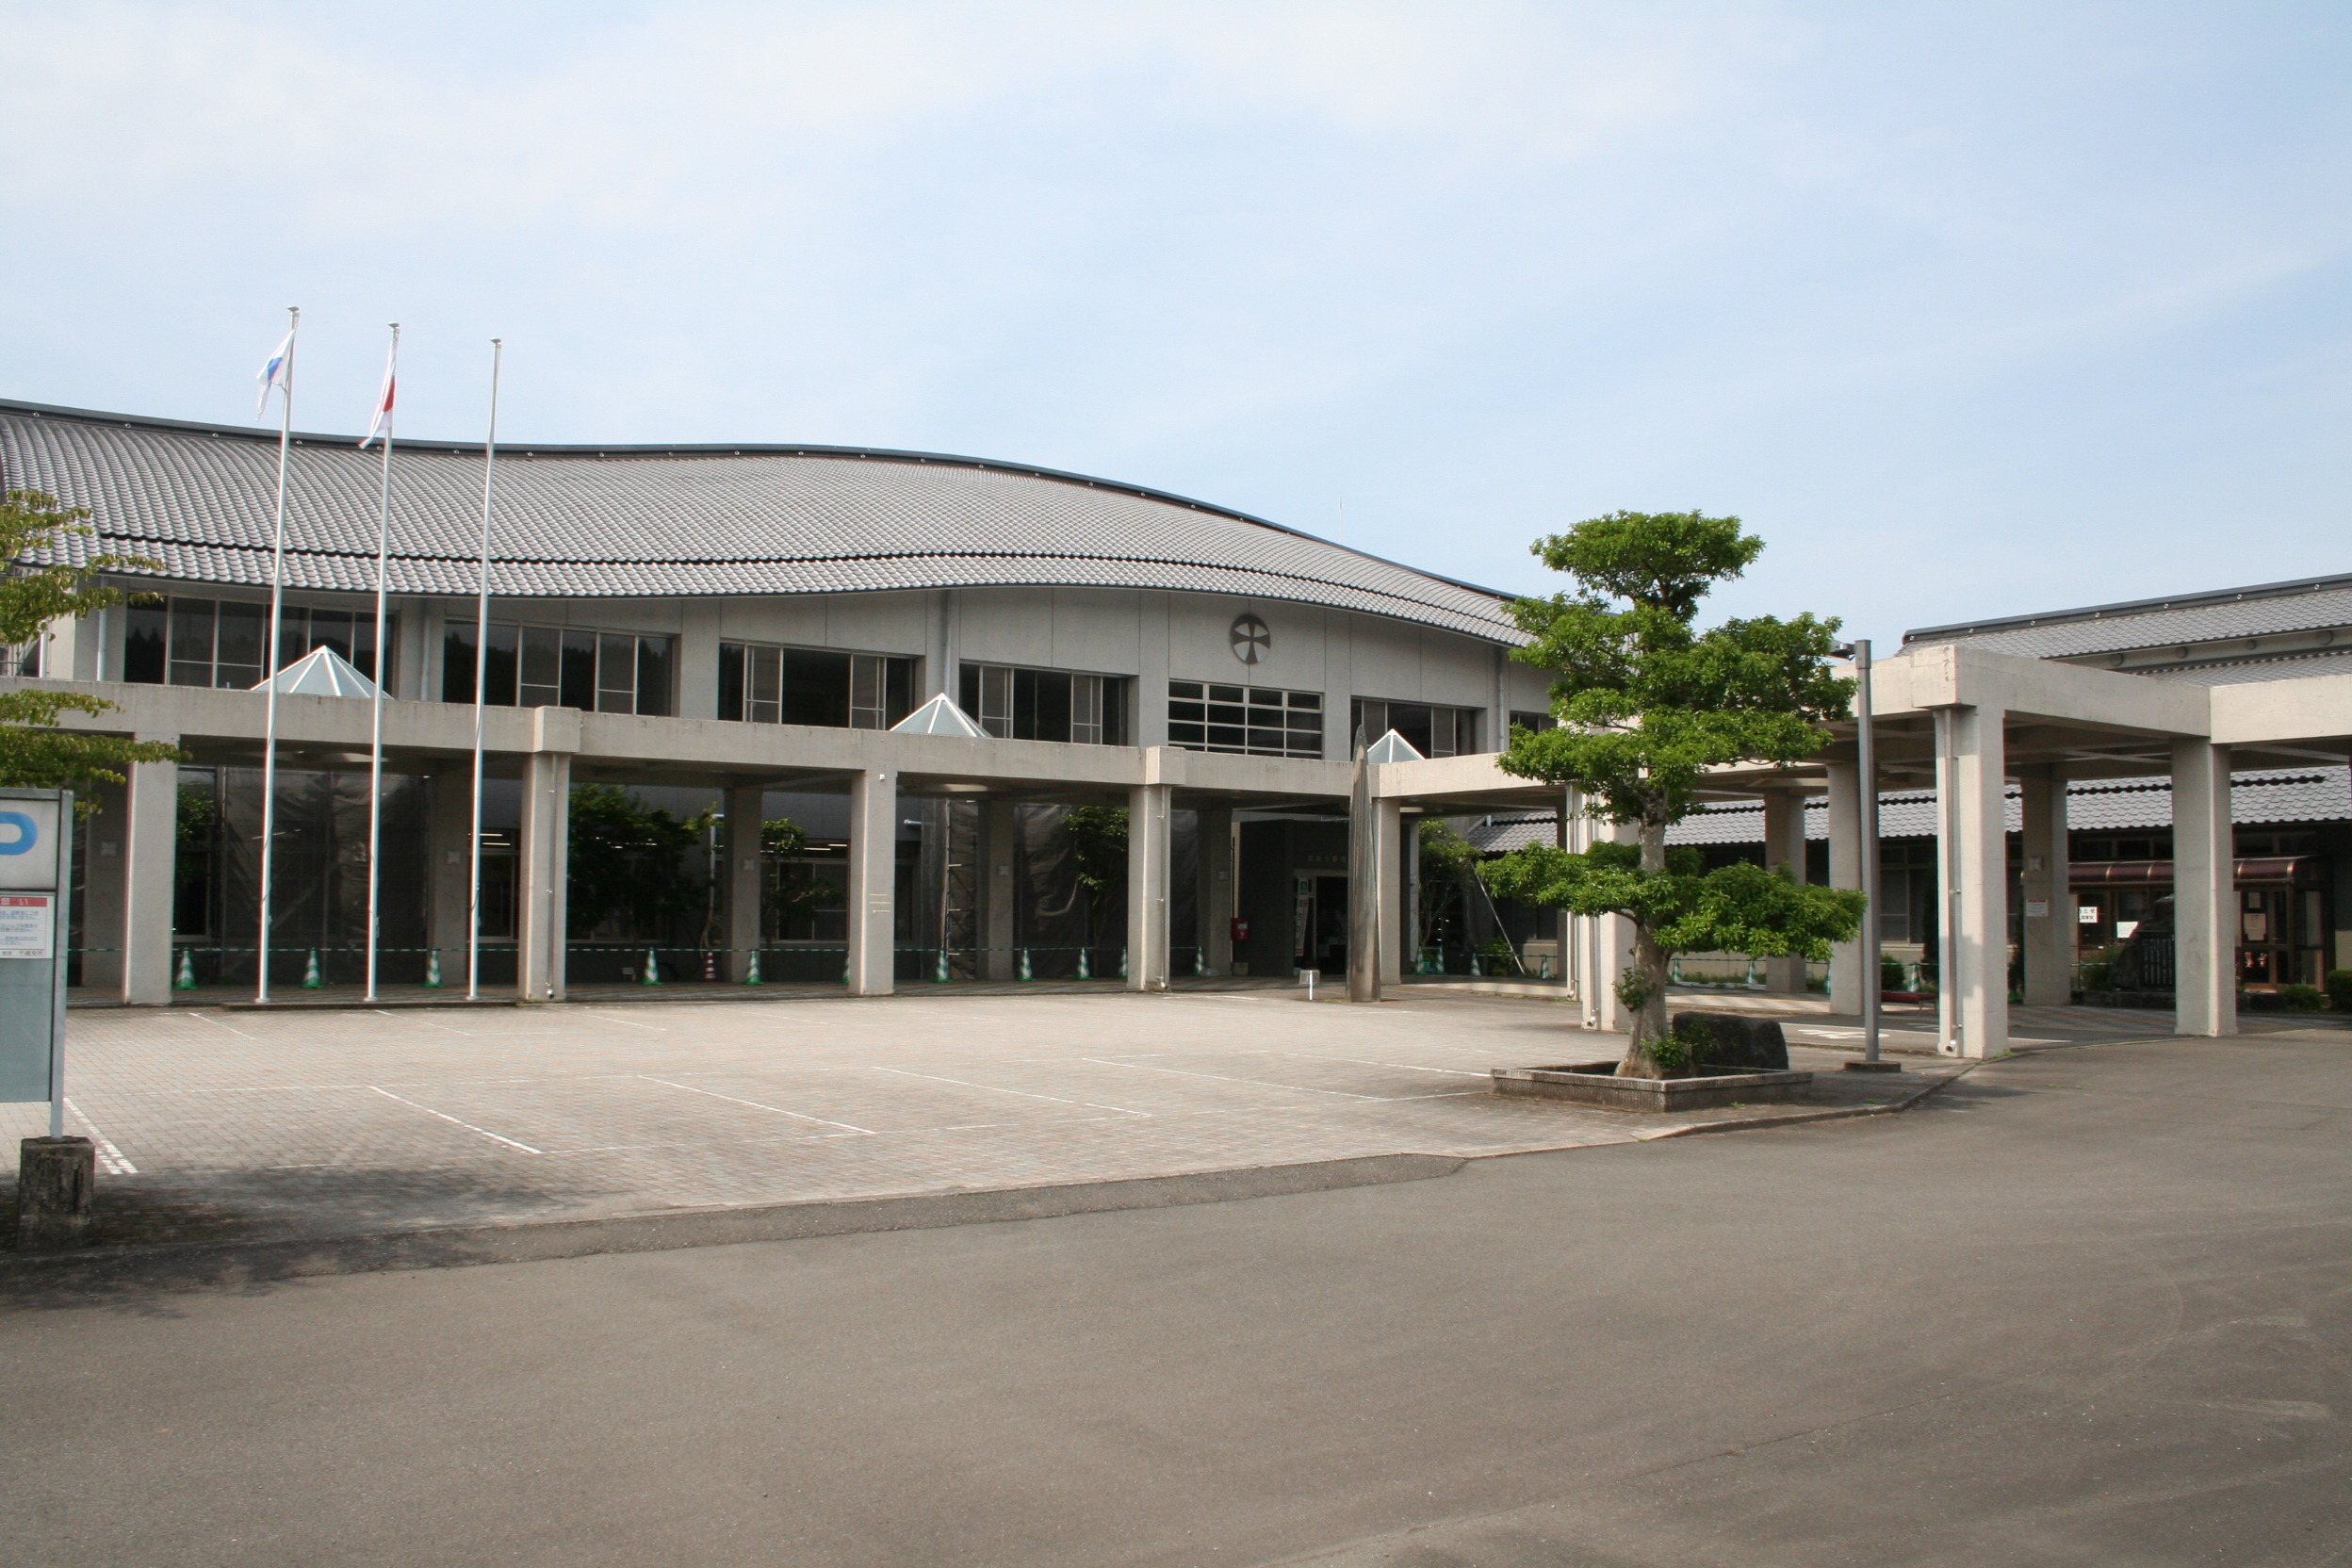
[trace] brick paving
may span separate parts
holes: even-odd
[[[1611,1056],[1622,1040],[1568,1029],[1557,1004],[1507,999],[1413,997],[1362,1008],[1266,991],[903,996],[724,1004],[688,1000],[465,1010],[90,1010],[70,1021],[71,1130],[101,1138],[103,1229],[115,1241],[347,1234],[418,1226],[616,1216],[708,1207],[1152,1176],[1398,1152],[1474,1156],[1632,1141],[1704,1121],[1819,1111],[1800,1104],[1646,1117],[1490,1096],[1487,1069]],[[1800,1049],[1794,1065],[1823,1067],[1822,1098],[1842,1104],[1897,1096],[1904,1083],[1836,1071],[1841,1055]],[[45,1106],[0,1106],[0,1130],[15,1136],[44,1130]]]

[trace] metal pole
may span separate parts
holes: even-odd
[[[488,572],[493,508],[497,416],[503,339],[492,339],[493,355],[481,524],[475,656],[475,684],[468,941],[468,1001],[479,1000],[481,960],[482,844],[483,828],[484,739],[486,716],[486,665],[489,604]]]
[[[294,388],[295,354],[300,315],[299,307],[288,307],[290,322],[281,392],[282,419],[277,462],[269,622],[265,631],[264,666],[266,694],[264,793],[259,874],[259,917],[256,1002],[269,1001],[269,972],[273,877],[277,688],[283,600],[283,566],[292,396]]]
[[[67,977],[70,951],[73,825],[75,814],[74,794],[70,789],[58,792],[53,900],[51,1043],[51,1097],[49,1136],[56,1138],[64,1136]]]
[[[377,1001],[380,931],[380,872],[383,783],[383,717],[387,645],[387,574],[393,432],[388,422],[382,432],[379,529],[375,588],[375,628],[372,678],[375,687],[371,711],[370,797],[367,921],[366,1001]],[[400,325],[392,322],[384,397],[388,403],[396,384]],[[380,416],[388,418],[388,410],[380,409]]]
[[[1881,1056],[1881,949],[1879,853],[1879,792],[1874,733],[1871,682],[1872,653],[1870,640],[1856,640],[1853,645],[1856,678],[1857,760],[1861,812],[1858,874],[1868,899],[1860,934],[1859,959],[1863,971],[1862,1013],[1866,1063],[1877,1063]]]

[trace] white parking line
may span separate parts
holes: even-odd
[[[1306,1092],[1371,1101],[1388,1098],[1357,1093],[1187,1070],[1161,1068],[1138,1063],[1116,1061],[1099,1058],[1080,1058],[1090,1063],[1225,1082],[1282,1088],[1298,1092]]]
[[[94,1146],[100,1169],[108,1174],[138,1174],[137,1168],[100,1131],[69,1096],[64,1102],[66,1109],[87,1129]]]
[[[1130,1109],[1012,1089],[908,1070],[870,1065],[870,1070],[953,1084],[963,1086],[1023,1097],[1115,1112],[1123,1115],[1149,1119],[1153,1114]]]
[[[210,1023],[247,1039],[257,1039],[258,1037],[226,1024],[203,1013],[189,1011],[180,1015]]]
[[[643,1023],[596,1009],[584,1009],[592,1016],[602,1018],[629,1026],[654,1032],[669,1032],[666,1028]]]
[[[1365,1059],[1328,1055],[1320,1054],[1277,1051],[1272,1054],[1307,1059],[1348,1062],[1357,1065],[1373,1065],[1400,1070],[1452,1075],[1463,1075],[1482,1078],[1487,1077],[1488,1073],[1467,1070],[1451,1070]]]
[[[842,1128],[850,1133],[874,1136],[874,1130],[806,1115],[791,1110],[669,1081],[640,1074],[634,1076],[645,1081],[743,1105],[809,1121],[817,1124]]]
[[[365,1086],[375,1092],[428,1115],[450,1123],[521,1152],[538,1154],[543,1151],[490,1132],[473,1124],[397,1095],[377,1086]]]

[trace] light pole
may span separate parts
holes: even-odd
[[[1858,790],[1860,797],[1860,839],[1857,873],[1868,899],[1859,932],[1859,963],[1862,970],[1862,1022],[1865,1047],[1862,1061],[1846,1063],[1847,1069],[1868,1071],[1900,1070],[1901,1063],[1881,1060],[1881,977],[1879,898],[1879,786],[1872,716],[1870,641],[1861,638],[1841,650],[1852,659],[1857,682],[1855,701]]]

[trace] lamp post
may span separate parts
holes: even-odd
[[[1860,1062],[1849,1062],[1846,1067],[1859,1070],[1900,1070],[1900,1063],[1881,1060],[1881,990],[1880,922],[1876,905],[1880,891],[1879,862],[1879,785],[1873,729],[1871,680],[1871,646],[1869,640],[1860,638],[1839,651],[1852,659],[1857,682],[1855,704],[1858,786],[1860,811],[1858,877],[1869,900],[1858,935],[1859,963],[1862,969],[1862,1021],[1865,1053]]]

